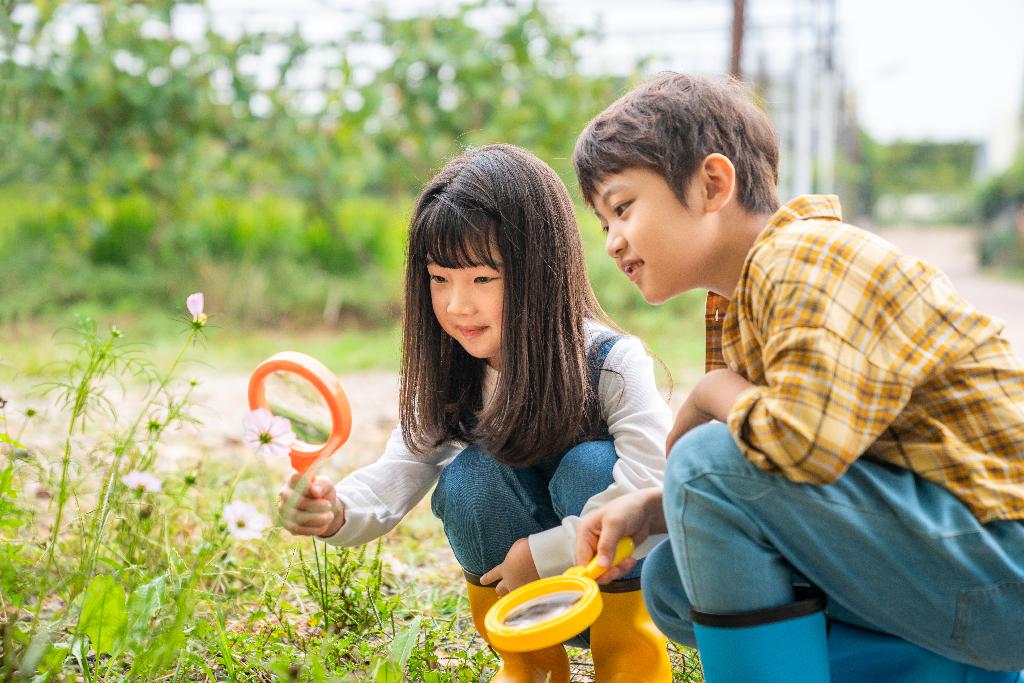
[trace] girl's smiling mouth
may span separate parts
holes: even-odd
[[[476,337],[483,333],[483,331],[487,329],[487,326],[457,326],[456,328],[463,337],[470,338]]]

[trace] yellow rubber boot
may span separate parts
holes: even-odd
[[[569,683],[569,664],[567,654],[561,644],[535,652],[518,653],[504,652],[492,647],[502,659],[502,666],[491,680],[494,683]],[[498,599],[494,588],[476,585],[467,582],[468,593],[473,621],[479,633],[490,644],[484,625],[485,616],[488,610]]]
[[[616,593],[602,592],[603,609],[597,620],[590,628],[590,642],[595,672],[595,683],[672,683],[671,665],[666,650],[667,639],[652,622],[647,610],[640,590]]]

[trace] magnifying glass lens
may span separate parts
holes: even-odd
[[[568,612],[584,597],[581,591],[570,590],[550,593],[530,600],[510,611],[503,620],[503,625],[514,628],[527,628],[560,616]]]
[[[315,446],[325,444],[330,434],[331,419],[330,410],[323,397],[312,384],[298,374],[282,371],[276,371],[267,376],[265,385],[266,399],[272,413],[289,419],[296,436],[299,440]]]

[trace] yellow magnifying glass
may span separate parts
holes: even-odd
[[[608,569],[598,565],[596,556],[588,565],[571,568],[561,575],[537,580],[517,588],[500,599],[490,608],[485,617],[485,626],[492,645],[497,649],[512,652],[526,652],[540,650],[563,642],[577,635],[592,625],[600,614],[603,606],[599,587],[595,579]],[[612,566],[616,565],[633,553],[634,545],[631,537],[625,537],[618,542]]]

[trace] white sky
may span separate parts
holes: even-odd
[[[1024,0],[839,0],[844,62],[858,94],[858,110],[863,128],[884,142],[898,137],[944,139],[969,138],[983,140],[1019,115],[1024,92]]]

